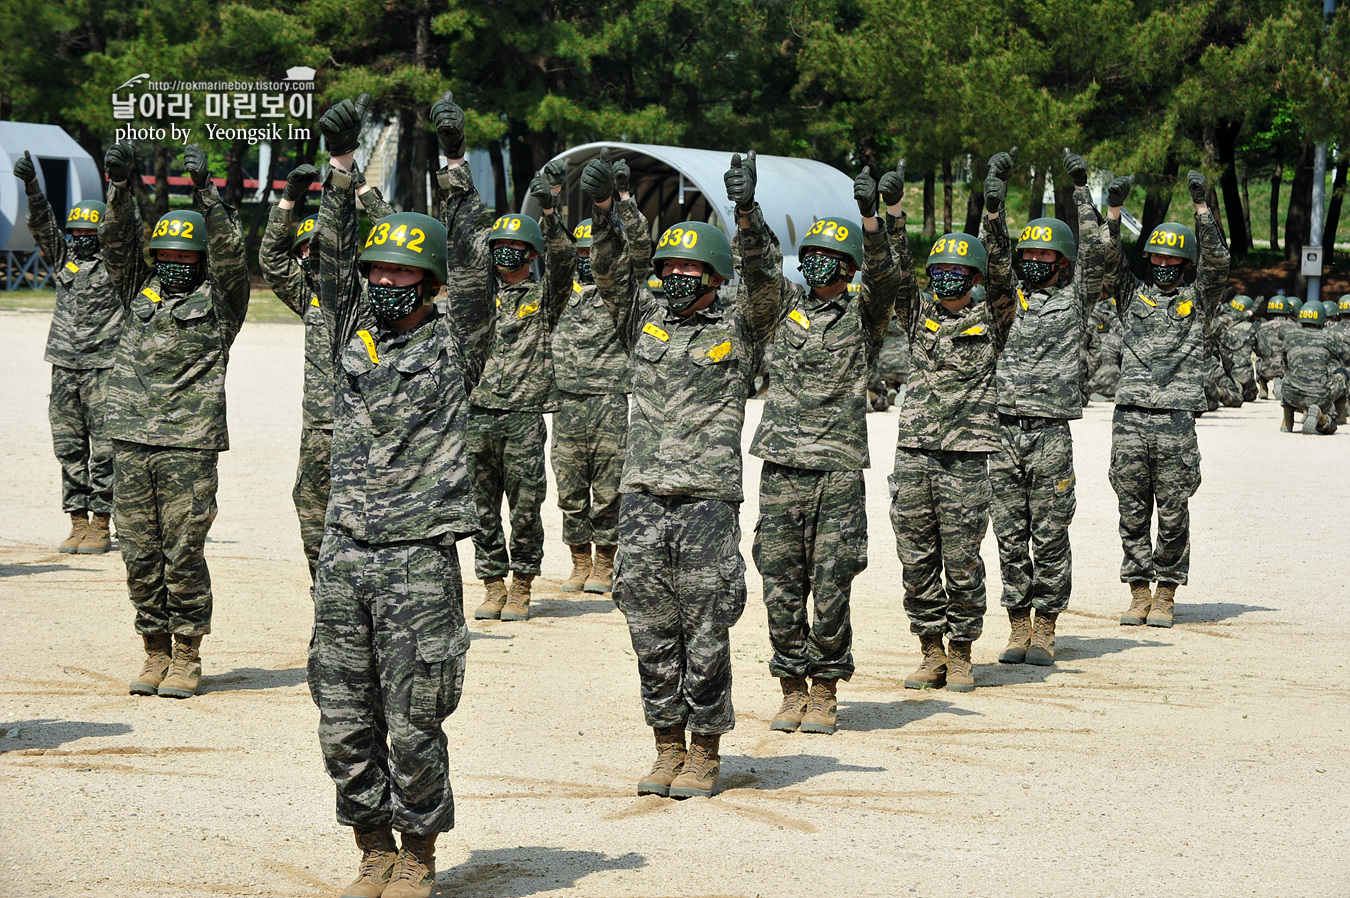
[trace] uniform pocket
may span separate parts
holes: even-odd
[[[409,713],[409,721],[414,728],[424,730],[437,728],[457,707],[461,697],[465,664],[464,651],[454,652],[454,633],[439,633],[421,634],[417,637],[417,658],[412,680]]]
[[[737,547],[731,554],[720,559],[717,566],[720,581],[720,586],[713,610],[713,622],[715,626],[728,629],[738,622],[743,613],[747,597],[745,578],[745,563]]]

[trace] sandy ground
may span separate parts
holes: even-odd
[[[459,827],[440,839],[438,896],[1198,895],[1350,895],[1349,624],[1345,545],[1350,438],[1280,435],[1276,405],[1267,401],[1200,420],[1204,483],[1193,503],[1193,572],[1173,630],[1119,628],[1128,590],[1119,583],[1115,500],[1106,480],[1110,406],[1093,406],[1076,425],[1079,511],[1073,528],[1077,578],[1072,610],[1061,619],[1057,666],[1047,669],[995,663],[1006,636],[992,540],[985,544],[992,599],[985,638],[976,644],[978,691],[965,695],[905,691],[897,684],[919,657],[904,614],[884,489],[896,432],[893,413],[870,417],[874,468],[867,473],[872,565],[855,583],[856,673],[841,689],[841,732],[831,737],[768,732],[778,702],[758,581],[751,568],[749,606],[733,637],[738,728],[723,740],[725,791],[712,801],[636,798],[633,785],[654,756],[624,621],[607,598],[563,599],[556,586],[568,569],[552,492],[544,510],[550,540],[529,623],[475,622],[463,703],[447,722]],[[1,313],[0,394],[0,623],[0,894],[11,896],[336,895],[356,865],[350,833],[333,822],[333,789],[321,762],[303,664],[312,615],[290,491],[298,445],[302,333],[296,325],[248,324],[235,347],[229,381],[232,450],[221,457],[220,513],[207,548],[217,595],[213,634],[204,642],[204,694],[184,702],[126,695],[141,658],[119,557],[58,555],[66,529],[45,412],[49,369],[42,361],[47,315]],[[747,559],[756,502],[741,509]],[[758,460],[746,463],[747,495],[757,494]],[[480,600],[477,583],[465,586],[470,609]],[[751,402],[746,443],[760,412]]]

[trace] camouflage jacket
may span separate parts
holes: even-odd
[[[143,252],[143,227],[129,188],[112,187],[100,236],[108,270],[128,314],[109,380],[106,425],[109,438],[148,445],[223,451],[228,449],[225,384],[229,350],[244,321],[251,295],[242,233],[236,210],[223,203],[214,185],[194,192],[194,207],[206,218],[208,276],[193,292],[173,293],[164,290]]]
[[[552,337],[552,349],[556,382],[559,390],[566,394],[589,395],[631,392],[630,362],[611,318],[593,281],[585,284],[575,281]],[[617,202],[618,213],[623,223],[632,258],[625,260],[639,276],[645,273],[648,263],[640,256],[645,245],[645,259],[651,258],[651,240],[647,222],[631,199]]]
[[[1291,329],[1298,329],[1299,325],[1293,319],[1281,317],[1260,319],[1254,326],[1254,350],[1258,358],[1257,367],[1260,377],[1267,379],[1282,377],[1286,373],[1285,337]]]
[[[1230,255],[1221,238],[1212,211],[1196,215],[1196,231],[1199,244],[1198,272],[1194,283],[1167,291],[1139,280],[1132,272],[1120,249],[1119,221],[1108,221],[1107,275],[1116,300],[1116,311],[1123,324],[1121,373],[1115,400],[1118,405],[1157,409],[1206,411],[1204,384],[1206,328],[1223,293],[1228,276]]]
[[[994,298],[1007,295],[1008,286],[991,281],[984,302],[972,302],[957,312],[947,311],[932,295],[914,290],[907,303],[902,297],[896,304],[896,317],[909,340],[913,365],[906,395],[899,413],[897,448],[959,452],[992,452],[998,450],[995,369],[1007,330],[995,321]],[[912,259],[903,220],[896,229],[888,215],[892,254],[902,270],[912,269]],[[872,257],[873,247],[868,244],[869,264],[878,264]]]
[[[485,331],[491,289],[483,244],[476,240],[476,229],[487,214],[475,192],[443,205],[450,276],[445,315],[437,308],[419,325],[401,334],[385,327],[374,318],[365,295],[367,280],[360,275],[355,190],[360,181],[350,173],[329,168],[312,246],[317,249],[317,293],[329,333],[336,380],[330,494],[326,523],[361,541],[378,545],[414,540],[450,542],[477,529],[478,519],[468,474],[465,430],[469,394],[481,370],[481,358],[466,348]]]
[[[1287,372],[1284,378],[1285,390],[1300,394],[1311,402],[1318,402],[1325,398],[1330,388],[1328,376],[1333,366],[1350,366],[1350,334],[1341,331],[1309,326],[1298,326],[1287,332],[1284,337]]]
[[[999,213],[996,226],[986,225],[991,279],[1006,279],[1014,285],[1015,299],[1006,344],[997,361],[997,411],[1011,416],[1074,419],[1082,417],[1082,391],[1080,359],[1086,339],[1088,318],[1101,293],[1103,278],[1103,241],[1097,212],[1086,186],[1074,190],[1079,219],[1079,241],[1073,275],[1069,282],[1041,289],[1017,283],[1004,212]]]
[[[49,203],[35,182],[27,182],[27,226],[52,270],[56,288],[56,300],[44,358],[49,363],[70,369],[99,369],[111,367],[124,324],[126,310],[111,279],[102,250],[93,259],[83,260],[75,258]],[[96,229],[101,225],[95,218],[88,224]]]
[[[294,209],[284,209],[274,204],[269,213],[269,219],[259,252],[259,262],[263,275],[279,299],[302,319],[305,333],[305,352],[303,388],[303,428],[332,431],[334,388],[331,341],[312,279],[304,270],[291,249],[297,223]],[[359,196],[373,222],[377,222],[394,211],[373,188]]]
[[[770,345],[769,386],[762,418],[749,451],[754,455],[773,463],[809,470],[846,471],[870,466],[866,417],[868,380],[886,335],[900,285],[914,286],[913,272],[901,272],[893,264],[884,227],[862,236],[873,248],[874,265],[864,265],[861,289],[827,301],[783,276],[781,247],[757,206],[749,217],[750,225],[739,227],[742,279],[755,304],[778,309]]]
[[[598,289],[614,320],[633,365],[633,397],[621,491],[686,496],[740,503],[743,499],[741,443],[746,397],[760,359],[780,310],[765,299],[740,290],[734,309],[715,305],[685,317],[676,314],[654,298],[641,275],[633,273],[621,220],[597,212],[593,226],[592,268]]]

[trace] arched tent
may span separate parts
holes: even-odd
[[[684,220],[708,221],[722,228],[731,238],[735,235],[734,206],[727,198],[723,177],[730,164],[732,152],[613,142],[596,142],[572,148],[556,156],[570,161],[562,196],[564,217],[570,229],[591,213],[591,205],[580,189],[580,176],[585,164],[608,148],[613,159],[625,159],[632,171],[632,194],[653,228],[653,236],[658,238],[665,228]],[[794,280],[800,280],[795,257],[798,243],[815,220],[831,216],[858,218],[851,177],[820,161],[790,157],[756,155],[757,198],[766,221],[783,246],[785,273]],[[532,197],[526,197],[521,211],[537,217],[540,208]]]

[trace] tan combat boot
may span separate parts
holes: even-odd
[[[383,893],[383,898],[430,898],[435,886],[434,848],[437,834],[421,837],[408,833],[402,833],[402,847],[398,854],[389,882]]]
[[[528,621],[531,598],[531,586],[534,576],[514,572],[512,582],[505,606],[501,610],[500,619],[506,621]]]
[[[668,796],[671,783],[682,770],[687,757],[684,726],[680,725],[668,727],[654,727],[658,756],[652,769],[643,780],[638,783],[638,796],[653,794],[664,797]]]
[[[837,702],[836,693],[838,679],[813,678],[808,707],[800,726],[801,731],[807,733],[832,734],[837,730]]]
[[[159,687],[167,674],[171,663],[170,654],[173,645],[170,634],[142,634],[146,654],[146,658],[139,674],[130,684],[130,695],[156,695]]]
[[[1153,601],[1149,581],[1137,581],[1130,584],[1131,594],[1131,604],[1118,622],[1123,626],[1139,626],[1144,624]]]
[[[949,645],[949,652],[947,664],[946,684],[948,692],[974,692],[975,686],[971,654],[972,642],[966,641],[950,640]]]
[[[104,554],[111,549],[110,514],[94,512],[84,538],[76,550],[80,554]]]
[[[946,682],[948,660],[943,648],[942,635],[938,634],[920,636],[923,659],[919,667],[903,681],[904,688],[913,689],[932,689],[941,688]]]
[[[595,563],[592,571],[584,586],[584,591],[588,593],[601,594],[608,593],[611,587],[616,546],[597,546]]]
[[[770,729],[774,731],[793,732],[799,728],[809,703],[807,682],[804,678],[780,677],[780,684],[783,694],[783,700],[779,710],[770,722]]]
[[[1148,613],[1146,622],[1149,626],[1156,627],[1171,628],[1173,624],[1174,602],[1176,584],[1160,582],[1157,588],[1152,609]]]
[[[588,544],[569,546],[573,565],[572,573],[561,585],[561,592],[575,592],[582,591],[592,570],[591,545]]]
[[[380,898],[385,892],[398,856],[398,850],[391,830],[387,827],[381,829],[367,830],[354,828],[356,843],[363,853],[356,880],[344,888],[340,898]]]
[[[1041,666],[1048,666],[1053,665],[1055,640],[1055,624],[1059,613],[1044,613],[1037,610],[1030,646],[1026,653],[1025,661],[1029,664]]]
[[[58,550],[62,553],[73,554],[77,552],[87,533],[89,524],[87,511],[75,511],[70,513],[72,527],[69,535],[60,545]]]
[[[1335,401],[1335,420],[1340,425],[1344,425],[1350,422],[1350,401],[1343,399]]]
[[[1025,662],[1032,637],[1032,625],[1030,609],[1009,608],[1008,613],[1011,626],[1011,632],[1008,644],[998,657],[999,663],[1012,664],[1019,664]]]
[[[200,684],[202,673],[199,649],[203,636],[187,636],[175,634],[172,660],[167,675],[160,684],[157,691],[159,696],[183,699],[194,695]]]
[[[1309,406],[1305,412],[1302,423],[1301,433],[1305,435],[1316,435],[1318,432],[1318,426],[1323,416],[1320,407],[1314,404]]]
[[[681,773],[670,783],[669,796],[673,798],[701,797],[710,798],[715,792],[720,776],[720,756],[719,752],[720,734],[703,734],[693,733],[692,743]]]
[[[502,577],[484,579],[486,594],[485,601],[474,611],[474,618],[478,620],[499,619],[507,600],[507,589]]]
[[[1282,410],[1283,414],[1282,419],[1281,432],[1286,433],[1292,433],[1294,425],[1294,417],[1295,409],[1290,406],[1283,406]]]

